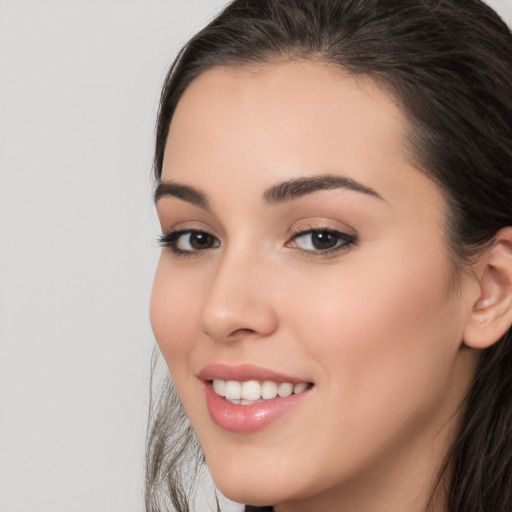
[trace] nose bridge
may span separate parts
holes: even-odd
[[[277,318],[271,300],[271,290],[269,284],[269,270],[262,258],[242,244],[225,251],[219,259],[211,285],[203,307],[202,315],[203,331],[216,341],[229,341],[235,339],[241,334],[263,336],[271,334],[277,328]]]

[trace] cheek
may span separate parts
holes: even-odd
[[[424,255],[420,252],[406,256],[407,252],[385,248],[385,258],[364,258],[362,253],[339,268],[337,278],[319,276],[314,286],[309,285],[308,292],[295,301],[288,311],[295,336],[303,340],[311,358],[321,366],[333,388],[341,388],[348,400],[357,395],[359,404],[375,405],[375,401],[394,401],[403,397],[405,387],[411,390],[411,399],[416,402],[418,393],[430,392],[437,386],[440,390],[459,348],[459,332],[454,316],[453,299],[450,292],[451,282],[449,264],[442,251]]]
[[[299,340],[310,361],[314,362],[319,377],[317,391],[326,406],[317,414],[325,420],[317,427],[326,433],[316,449],[327,456],[322,462],[332,474],[348,466],[358,467],[390,447],[401,445],[404,432],[413,433],[423,432],[437,422],[435,430],[448,419],[437,421],[444,413],[443,405],[459,348],[457,324],[451,319],[453,308],[449,292],[451,285],[448,261],[442,257],[415,258],[412,266],[410,259],[391,252],[388,256],[394,257],[392,265],[383,260],[355,259],[340,267],[337,277],[317,275],[315,281],[301,286],[305,291],[286,310],[291,337]]]
[[[193,347],[193,343],[196,337],[198,313],[200,293],[198,291],[199,284],[189,277],[184,284],[182,273],[166,264],[164,252],[157,268],[152,290],[150,308],[150,319],[155,338],[171,372],[175,378],[182,367],[182,363],[187,357]]]
[[[167,264],[165,254],[163,252],[156,273],[151,296],[150,311],[151,324],[156,341],[169,370],[181,401],[189,418],[196,418],[202,414],[197,396],[203,396],[198,380],[192,371],[190,365],[199,335],[199,313],[201,293],[200,280],[190,276],[186,277],[186,273]]]

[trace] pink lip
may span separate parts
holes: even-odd
[[[276,382],[288,382],[294,384],[308,381],[303,379],[282,374],[266,368],[256,366],[249,364],[245,364],[233,366],[224,364],[210,364],[202,369],[199,373],[199,378],[204,381],[210,381],[214,379],[243,381],[254,380],[262,381],[269,380]]]
[[[211,381],[215,379],[245,381],[250,380],[284,382],[296,383],[305,382],[305,380],[283,375],[267,369],[249,365],[232,366],[219,364],[207,366],[199,373],[199,377],[205,382],[205,391],[208,410],[211,418],[220,427],[228,431],[242,433],[254,432],[265,428],[298,406],[305,397],[309,395],[310,390],[284,398],[278,397],[274,399],[261,401],[251,405],[243,405],[233,404],[215,393]]]

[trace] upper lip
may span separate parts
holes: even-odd
[[[291,376],[263,367],[247,364],[232,365],[219,363],[210,364],[201,369],[197,377],[204,381],[211,381],[215,379],[226,380],[230,380],[242,382],[253,380],[263,381],[267,380],[280,383],[284,382],[294,384],[309,382],[304,379]]]

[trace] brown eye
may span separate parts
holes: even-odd
[[[186,250],[205,250],[211,248],[215,246],[215,238],[211,235],[207,233],[203,232],[191,232],[188,234],[182,235],[178,241],[177,245],[179,249]],[[180,243],[179,243],[182,238],[183,247],[180,247]]]
[[[340,249],[346,248],[354,244],[357,241],[355,237],[339,231],[326,229],[320,229],[318,230],[311,230],[298,234],[292,239],[291,246],[306,252],[315,253],[326,253]]]
[[[160,239],[161,246],[168,247],[176,254],[193,253],[215,248],[220,246],[220,241],[215,237],[209,233],[201,231],[193,230],[183,231],[185,230],[168,233],[168,234],[163,235]]]
[[[338,237],[334,233],[327,231],[323,231],[319,232],[313,232],[311,235],[311,243],[313,247],[317,250],[326,250],[334,248],[338,243]]]

